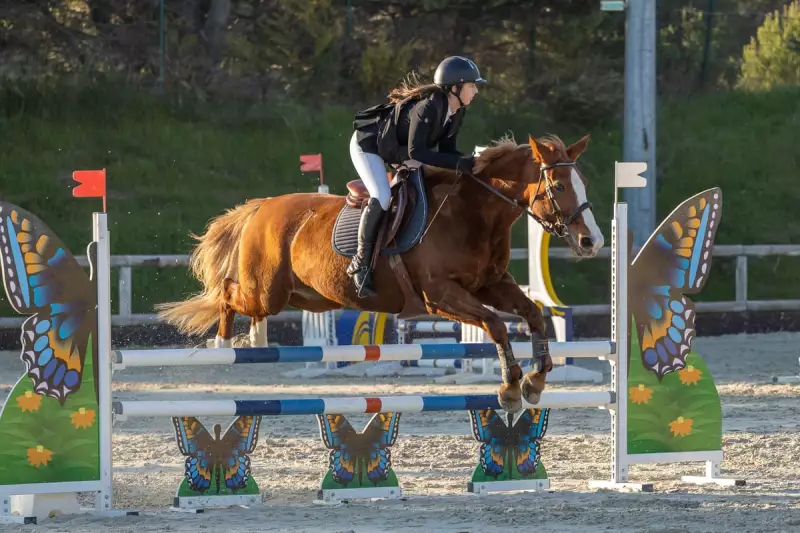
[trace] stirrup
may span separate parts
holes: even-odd
[[[359,255],[357,251],[352,258],[346,269],[346,274],[351,278],[360,270],[364,267],[363,262],[363,258]]]
[[[372,280],[372,269],[367,266],[361,268],[352,276],[353,282],[356,288],[357,296],[360,298],[376,297],[377,293]],[[356,276],[362,272],[364,272],[361,286],[357,283]]]

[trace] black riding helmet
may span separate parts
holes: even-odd
[[[488,81],[481,77],[478,67],[474,62],[467,58],[460,56],[452,56],[443,60],[438,66],[434,75],[434,83],[443,88],[472,82],[478,84],[486,83]]]

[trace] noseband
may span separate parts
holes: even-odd
[[[551,209],[550,214],[556,220],[553,222],[542,219],[531,212],[526,210],[527,213],[540,223],[547,232],[562,238],[568,236],[568,225],[570,224],[587,209],[591,209],[593,206],[591,202],[585,202],[578,207],[575,212],[570,215],[566,216],[556,200],[554,192],[555,186],[552,176],[552,172],[546,172],[556,167],[564,167],[568,166],[573,167],[577,164],[573,161],[566,161],[564,162],[558,162],[548,165],[540,167],[540,178],[537,187],[537,192],[534,198],[534,202],[545,198],[549,199]],[[543,182],[545,187],[544,192],[539,192]]]

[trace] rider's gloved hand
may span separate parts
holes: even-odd
[[[471,173],[473,172],[473,168],[475,160],[475,156],[470,155],[460,158],[457,164],[457,170],[462,172]]]

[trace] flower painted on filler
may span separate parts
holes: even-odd
[[[685,437],[691,433],[692,425],[693,420],[681,416],[674,421],[670,423],[670,429],[674,436],[678,436]]]
[[[637,404],[646,404],[651,398],[653,393],[652,389],[647,388],[644,384],[639,384],[638,387],[631,387],[629,390],[629,395],[632,401]]]
[[[702,371],[692,366],[693,365],[688,365],[687,367],[678,371],[681,382],[685,385],[696,385],[702,375]]]
[[[31,391],[26,391],[25,393],[17,397],[16,400],[18,405],[23,412],[29,411],[33,412],[39,410],[42,400],[42,396]]]
[[[78,411],[74,412],[71,416],[71,421],[74,426],[78,429],[87,428],[93,424],[95,420],[95,411],[81,407]]]
[[[39,467],[48,464],[52,458],[53,452],[44,448],[41,444],[33,448],[28,448],[27,450],[28,462],[32,465],[38,468]]]

